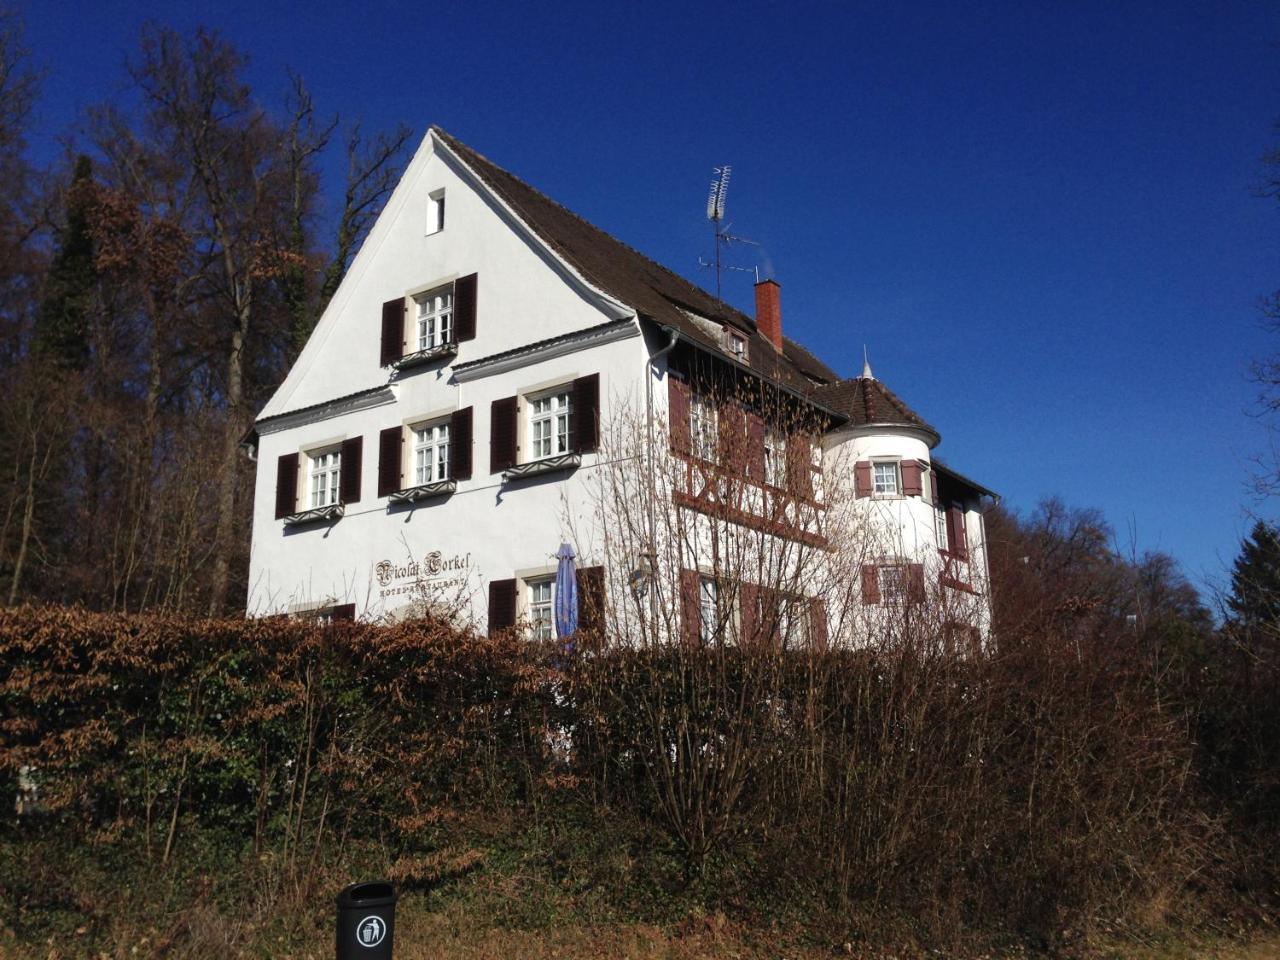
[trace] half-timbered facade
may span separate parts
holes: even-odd
[[[579,593],[595,615],[618,582],[596,514],[600,472],[617,468],[604,438],[624,418],[647,429],[648,457],[672,478],[657,509],[677,509],[824,550],[832,536],[823,495],[839,470],[877,542],[857,571],[859,602],[872,611],[914,598],[937,597],[957,604],[967,624],[985,627],[987,583],[982,511],[992,494],[933,458],[939,434],[870,373],[846,380],[783,333],[780,288],[772,279],[757,284],[755,317],[743,314],[586,222],[439,129],[431,128],[287,378],[256,420],[251,446],[258,463],[248,605],[251,616],[280,612],[368,618],[395,616],[414,600],[451,598],[483,628],[525,625],[534,635],[550,635],[556,548],[570,542],[577,554]],[[680,619],[690,633],[706,632],[721,586],[694,548],[679,574]],[[828,616],[820,598],[786,595],[777,617],[804,616],[807,636],[820,639]],[[743,583],[738,624],[757,620],[762,584]]]

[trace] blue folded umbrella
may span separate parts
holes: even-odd
[[[578,628],[578,602],[575,554],[571,546],[564,542],[556,555],[558,561],[554,597],[554,623],[557,635],[561,640],[572,636]]]

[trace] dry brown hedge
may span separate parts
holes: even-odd
[[[24,822],[158,866],[187,855],[187,839],[213,831],[296,871],[348,843],[374,839],[400,856],[406,877],[476,868],[484,858],[467,847],[439,851],[433,838],[462,815],[484,810],[517,813],[568,801],[598,817],[661,824],[689,879],[715,871],[762,898],[814,898],[830,910],[853,904],[916,914],[935,925],[994,924],[1051,941],[1101,915],[1143,915],[1178,907],[1228,869],[1223,852],[1250,839],[1230,836],[1231,818],[1204,785],[1194,732],[1204,705],[1189,709],[1182,686],[1136,642],[1123,648],[1114,637],[1044,643],[976,660],[929,655],[927,643],[878,651],[811,653],[669,650],[566,655],[509,637],[486,640],[429,620],[388,628],[345,623],[322,628],[284,619],[200,621],[161,616],[112,616],[62,608],[0,610],[0,784],[8,797],[19,793],[21,771],[39,787],[20,823],[9,817],[5,843],[22,844]]]

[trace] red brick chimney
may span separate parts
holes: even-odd
[[[783,349],[782,326],[780,300],[780,285],[771,278],[755,283],[756,321],[758,331],[771,341],[776,351],[781,353]]]

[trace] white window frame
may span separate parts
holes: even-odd
[[[746,337],[732,328],[726,328],[725,334],[727,352],[735,359],[745,364],[748,359]]]
[[[445,202],[446,190],[442,188],[429,193],[426,235],[433,235],[442,231],[445,225]]]
[[[695,391],[690,394],[689,405],[689,426],[690,448],[693,455],[705,461],[713,463],[718,462],[719,433],[718,422],[718,411],[710,396],[703,392]]]
[[[412,441],[413,469],[414,486],[421,486],[450,479],[452,466],[450,427],[451,422],[449,418],[416,423],[409,426]]]
[[[308,509],[316,509],[336,505],[341,502],[341,444],[335,444],[306,451],[307,463],[307,497]]]
[[[555,638],[554,613],[555,576],[538,576],[524,579],[526,608],[530,629],[530,638],[536,640],[549,640]]]
[[[934,506],[935,522],[935,529],[939,551],[950,551],[950,541],[947,522],[947,509],[941,502],[936,502]]]
[[[527,410],[525,426],[527,431],[528,462],[532,462],[573,453],[573,393],[572,384],[564,384],[557,387],[526,395],[524,399]]]
[[[432,349],[454,342],[455,333],[454,316],[454,285],[449,283],[412,296],[416,309],[414,324],[414,340],[418,351]]]
[[[721,625],[720,594],[720,585],[715,577],[700,573],[698,579],[699,641],[706,646],[713,643],[719,634]]]
[[[774,427],[766,425],[764,431],[764,483],[780,489],[785,486],[787,465],[786,459],[787,439],[783,433]]]
[[[902,496],[902,483],[901,466],[899,460],[872,460],[872,495],[879,498],[896,498]],[[887,483],[883,490],[879,474],[880,469],[885,467],[892,468],[893,489],[888,489]]]
[[[810,599],[796,594],[779,593],[776,597],[777,607],[774,613],[779,645],[783,649],[797,649],[807,645],[809,641],[811,628],[810,619]]]

